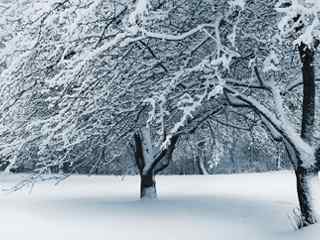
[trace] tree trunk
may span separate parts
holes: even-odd
[[[140,175],[141,179],[140,188],[140,198],[148,200],[149,199],[157,199],[156,184],[154,176],[154,175],[149,174],[151,175]]]
[[[134,146],[136,164],[139,170],[141,180],[140,185],[140,199],[156,199],[157,197],[155,177],[154,176],[160,171],[166,168],[169,164],[172,157],[172,154],[175,148],[175,145],[178,139],[178,136],[172,136],[170,144],[167,149],[160,151],[156,156],[154,153],[152,143],[150,128],[148,128],[143,131],[138,132],[134,134],[135,148]],[[157,169],[159,162],[166,157],[167,162]],[[161,147],[158,148],[161,149]]]
[[[196,159],[196,161],[200,175],[209,175],[209,173],[206,168],[205,165],[204,161],[203,156],[197,156]]]
[[[302,156],[298,156],[297,168],[295,170],[297,182],[297,190],[299,203],[301,214],[301,228],[317,222],[319,207],[319,203],[320,199],[319,194],[320,188],[318,176],[318,170],[317,164],[307,168],[303,167],[304,163],[300,157]],[[315,80],[314,57],[314,49],[311,49],[306,45],[302,43],[299,47],[299,53],[302,64],[303,86],[303,104],[302,115],[301,136],[304,141],[312,146],[314,139],[313,137],[315,124]],[[315,152],[313,158],[317,158],[316,154]]]
[[[150,152],[147,153],[146,150],[150,151],[150,147],[146,147],[144,141],[143,136],[141,133],[137,133],[134,135],[135,143],[135,157],[136,163],[140,173],[140,198],[143,199],[156,199],[157,197],[155,181],[153,169],[151,168],[147,175],[144,172],[144,170],[146,163],[151,160],[146,158],[150,157]]]
[[[316,223],[318,218],[317,213],[319,202],[318,204],[319,199],[320,187],[318,176],[318,171],[314,168],[306,169],[299,166],[295,171],[297,183],[297,189],[299,204],[301,215],[301,227],[303,227]]]
[[[309,49],[309,47],[302,43],[299,47],[300,56],[302,64],[303,64],[302,68],[303,82],[303,104],[301,133],[301,137],[308,143],[312,143],[315,123],[315,80],[314,57],[314,50]]]

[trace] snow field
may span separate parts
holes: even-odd
[[[286,171],[258,174],[219,175],[211,176],[157,176],[157,186],[160,200],[150,201],[139,201],[139,178],[135,176],[125,177],[122,181],[120,177],[108,176],[73,176],[55,187],[50,183],[41,183],[35,186],[31,194],[28,189],[12,193],[2,193],[0,197],[0,233],[1,239],[8,240],[41,240],[73,239],[80,240],[89,239],[96,240],[105,239],[120,240],[124,239],[185,240],[207,239],[232,240],[276,240],[288,239],[293,240],[300,239],[307,240],[318,239],[320,232],[319,224],[300,231],[295,231],[291,228],[288,215],[297,204],[295,192],[295,179],[293,173]],[[22,176],[12,175],[0,175],[2,186],[6,187],[16,182]]]

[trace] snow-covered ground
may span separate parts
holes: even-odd
[[[296,205],[295,187],[293,174],[289,172],[279,172],[275,173],[227,175],[205,176],[162,176],[157,178],[158,185],[159,199],[151,202],[138,200],[139,190],[139,177],[126,177],[123,181],[120,177],[97,176],[90,177],[82,176],[74,176],[57,186],[47,183],[37,184],[30,195],[26,189],[12,194],[3,193],[0,197],[0,240],[55,240],[59,239],[94,240],[143,239],[162,240],[204,240],[208,239],[227,240],[269,240],[288,239],[292,240],[301,239],[305,240],[319,239],[320,233],[320,225],[315,225],[300,231],[294,231],[290,226],[288,215]],[[16,181],[17,176],[11,176],[0,175],[0,182],[4,187]]]

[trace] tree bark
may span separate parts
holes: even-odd
[[[320,187],[318,176],[318,164],[308,167],[304,167],[304,162],[299,158],[302,156],[298,156],[297,166],[295,170],[297,185],[297,191],[300,209],[301,213],[302,227],[304,227],[317,222],[317,213],[319,206],[315,203],[320,200],[318,194]],[[315,82],[314,59],[314,50],[309,48],[308,46],[302,43],[299,47],[299,53],[302,64],[303,86],[303,106],[302,113],[301,136],[304,141],[311,145],[314,141],[313,137],[315,121]],[[315,152],[313,158],[318,159]]]
[[[297,189],[299,204],[301,215],[301,223],[303,227],[313,224],[317,222],[317,205],[316,201],[320,199],[317,198],[319,185],[318,172],[316,168],[306,169],[300,166],[295,170],[297,185]]]
[[[156,199],[157,197],[155,177],[155,174],[164,169],[168,166],[172,158],[172,154],[175,148],[178,138],[178,136],[173,136],[171,140],[170,144],[167,149],[161,151],[155,156],[152,147],[150,129],[146,129],[145,131],[139,131],[134,134],[134,143],[135,160],[139,171],[140,177],[140,199]],[[159,166],[159,162],[164,159],[168,160],[161,166]]]
[[[300,58],[302,63],[303,85],[303,109],[302,118],[301,133],[301,137],[307,142],[311,144],[313,139],[313,134],[315,119],[315,81],[314,58],[314,50],[310,49],[307,45],[301,44],[299,47]]]
[[[147,175],[140,175],[141,179],[140,188],[140,198],[145,200],[152,199],[157,199],[156,185],[155,178],[153,174],[149,174]]]

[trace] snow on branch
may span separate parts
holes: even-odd
[[[313,48],[315,44],[315,40],[320,41],[320,23],[319,19],[320,15],[320,2],[317,0],[280,0],[276,6],[277,11],[283,14],[282,18],[278,25],[279,28],[282,35],[287,36],[293,36],[293,45],[299,45],[303,43],[311,48]]]
[[[143,23],[144,17],[148,14],[149,6],[149,0],[135,0],[134,9],[129,16],[129,20],[128,20],[130,25],[135,25],[142,21]]]

